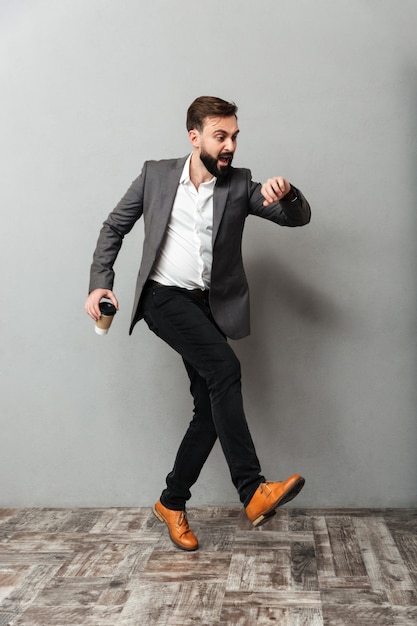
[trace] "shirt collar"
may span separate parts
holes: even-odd
[[[188,156],[188,157],[184,165],[184,166],[180,179],[180,184],[185,184],[189,182],[190,182],[190,177],[189,173],[190,171],[190,165],[192,153]],[[205,183],[201,183],[208,186],[212,185],[214,187],[215,184],[217,180],[217,178],[213,176],[214,177]]]

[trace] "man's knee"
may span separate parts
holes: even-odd
[[[209,389],[215,387],[215,388],[229,386],[235,384],[240,384],[241,376],[241,368],[240,363],[234,352],[230,349],[224,354],[222,358],[215,362],[213,367],[207,379],[207,382]]]

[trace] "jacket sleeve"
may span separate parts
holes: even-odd
[[[263,205],[264,199],[261,193],[261,184],[255,182],[250,179],[248,183],[249,207],[249,213],[274,222],[282,226],[294,227],[306,225],[310,222],[311,216],[310,205],[300,190],[291,185],[293,191],[296,196],[294,200],[285,200],[285,198],[266,207]]]
[[[143,215],[143,196],[147,165],[145,163],[139,177],[134,180],[126,193],[104,222],[100,231],[96,247],[93,256],[93,260],[90,271],[89,292],[97,288],[113,289],[114,273],[113,266],[123,242],[124,236],[129,233],[138,219]]]

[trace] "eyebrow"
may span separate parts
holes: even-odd
[[[226,130],[218,128],[213,131],[213,134],[220,133],[227,135],[229,134]],[[232,133],[231,132],[231,136],[235,136],[239,134],[240,130],[241,129],[237,129],[236,132]]]

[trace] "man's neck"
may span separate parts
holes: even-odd
[[[206,168],[196,152],[193,152],[191,157],[190,164],[190,179],[196,188],[197,190],[200,184],[207,182],[213,179],[213,176]]]

